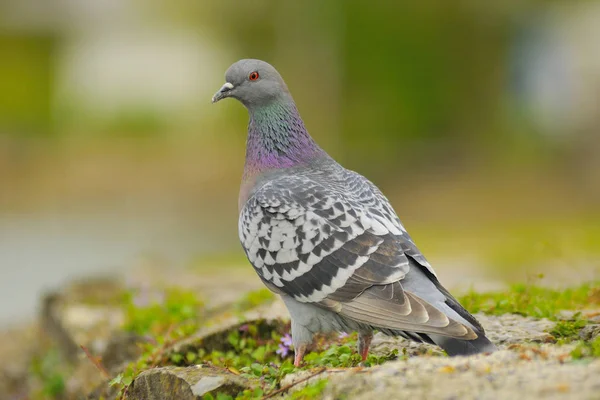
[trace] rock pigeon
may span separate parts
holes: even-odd
[[[249,111],[249,121],[245,164],[239,198],[239,238],[248,259],[263,282],[269,289],[281,296],[290,314],[293,345],[295,352],[294,365],[299,366],[316,333],[358,331],[358,352],[365,361],[374,331],[440,346],[450,355],[465,355],[494,351],[495,347],[485,335],[483,327],[440,283],[435,272],[411,239],[388,200],[376,186],[364,177],[341,166],[316,144],[306,129],[293,99],[281,76],[273,66],[261,60],[245,59],[233,64],[226,72],[226,82],[211,99],[213,103],[229,97],[239,100]]]

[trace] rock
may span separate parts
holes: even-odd
[[[63,398],[83,398],[112,400],[118,398],[120,386],[109,386],[109,379],[85,355],[79,346],[84,344],[93,358],[98,359],[112,378],[122,371],[125,364],[139,357],[144,337],[124,332],[121,327],[125,316],[119,302],[126,287],[145,284],[149,290],[161,290],[166,286],[181,286],[196,291],[207,300],[201,329],[193,336],[172,343],[164,349],[163,357],[157,368],[142,372],[129,389],[128,398],[135,399],[179,398],[184,399],[202,399],[205,393],[225,392],[233,396],[251,386],[251,382],[226,370],[207,367],[167,367],[172,353],[197,353],[199,349],[227,351],[232,349],[227,337],[234,330],[244,330],[249,323],[257,329],[257,338],[270,338],[273,331],[289,332],[289,316],[280,298],[269,304],[264,303],[242,314],[239,302],[246,277],[236,277],[235,285],[222,286],[223,279],[185,274],[170,277],[167,268],[155,280],[147,284],[148,274],[139,274],[139,280],[124,285],[108,280],[75,283],[43,298],[39,323],[9,332],[0,332],[0,359],[8,361],[0,365],[0,398],[33,398],[44,391],[48,377],[59,377],[64,385]],[[477,315],[490,338],[502,349],[489,357],[449,358],[437,347],[376,334],[372,344],[372,354],[387,355],[395,349],[407,356],[374,368],[331,369],[312,377],[317,370],[300,372],[286,376],[280,387],[309,378],[291,387],[290,392],[322,379],[330,381],[324,392],[324,398],[347,398],[368,399],[380,396],[426,398],[509,398],[518,396],[523,400],[538,398],[593,398],[600,390],[596,382],[600,360],[591,358],[572,360],[570,354],[576,345],[548,344],[555,322],[512,315],[493,316]],[[580,332],[582,340],[591,341],[600,334],[600,310],[583,310],[577,317],[574,312],[562,312],[563,319],[584,318],[589,322]]]
[[[4,360],[0,365],[0,398],[26,399],[31,379],[31,360],[39,350],[41,346],[37,327],[32,325],[22,327],[0,332],[0,360]]]
[[[592,322],[600,323],[600,310],[596,309],[588,309],[586,310],[580,310],[576,311],[570,310],[561,310],[558,314],[558,319],[563,320],[586,319]]]
[[[545,343],[553,340],[552,335],[547,332],[555,326],[555,322],[545,319],[537,319],[514,314],[506,314],[498,316],[490,316],[477,313],[476,317],[483,326],[489,339],[497,345],[502,346],[527,342]]]
[[[210,316],[231,310],[231,305],[240,299],[240,296],[249,291],[264,288],[264,286],[249,264],[239,268],[234,266],[235,270],[233,274],[230,268],[216,269],[210,271],[189,269],[178,269],[175,274],[170,264],[159,265],[147,265],[135,269],[128,274],[128,284],[135,287],[147,287],[154,288],[175,287],[193,291],[200,294],[205,304],[207,314]],[[229,283],[225,286],[223,282]]]
[[[77,363],[80,350],[79,346],[75,342],[72,335],[64,325],[61,313],[61,296],[57,293],[49,293],[42,298],[42,303],[40,317],[40,328],[48,338],[56,343],[63,357],[72,364]]]
[[[600,335],[600,324],[591,324],[582,328],[582,329],[579,334],[579,335],[582,340],[589,341],[593,340]]]
[[[234,397],[240,392],[251,387],[247,380],[231,373],[214,368],[199,366],[189,367],[167,367],[152,369],[143,372],[135,379],[128,392],[128,398],[132,400],[191,400],[202,399],[204,395],[211,394],[216,397],[216,393],[227,394]]]
[[[600,324],[600,312],[599,308],[594,310],[584,310],[582,313],[585,318],[590,322],[597,324]]]
[[[346,368],[328,369],[323,371],[317,370],[305,370],[286,375],[280,382],[280,387],[290,387],[287,393],[292,393],[318,381],[324,379],[329,379],[329,377],[342,374],[353,373],[358,373],[366,370],[358,366],[357,368],[351,369]]]
[[[108,299],[115,297],[116,293],[107,294],[105,299],[97,290],[92,289],[94,281],[83,284],[72,284],[66,289],[59,292],[51,292],[42,297],[40,310],[40,326],[43,333],[58,346],[63,356],[71,363],[75,365],[85,357],[80,347],[82,345],[86,347],[95,355],[104,352],[113,335],[118,332],[124,321],[124,317],[122,309],[109,302]],[[108,286],[107,280],[102,280],[98,283],[104,288]],[[103,300],[107,300],[105,305],[95,303]],[[90,298],[83,297],[87,291]]]
[[[323,399],[350,398],[359,400],[378,398],[397,398],[399,394],[404,398],[465,399],[507,399],[511,398],[528,399],[546,398],[553,399],[595,399],[600,391],[600,360],[596,360],[586,365],[579,363],[567,363],[572,346],[558,347],[546,344],[541,346],[529,345],[512,351],[501,350],[488,356],[482,355],[467,357],[444,358],[440,357],[414,357],[404,361],[390,362],[378,367],[339,374],[330,374],[328,378],[329,382],[323,395]]]
[[[283,332],[289,320],[289,316],[282,301],[278,299],[272,303],[249,311],[242,316],[231,315],[209,321],[206,328],[201,329],[196,334],[177,343],[174,347],[170,349],[170,353],[180,353],[185,354],[190,351],[196,351],[201,348],[208,352],[216,350],[221,351],[226,351],[232,348],[227,339],[230,332],[234,330],[238,330],[245,325],[252,324],[256,326],[258,330],[259,337],[270,338],[272,330]]]
[[[103,366],[107,369],[110,374],[115,375],[122,369],[123,365],[141,356],[143,352],[141,345],[149,342],[148,338],[139,335],[134,333],[122,332],[124,333],[118,333],[109,339],[101,358]]]
[[[409,356],[432,355],[441,356],[445,354],[439,347],[425,343],[419,343],[407,340],[401,337],[393,337],[387,336],[379,332],[377,332],[374,336],[371,344],[370,353],[377,356],[384,356],[389,354],[394,350],[398,350],[399,354],[403,354]]]
[[[60,361],[54,368],[63,377],[65,394],[68,398],[81,398],[96,388],[102,388],[104,398],[114,398],[113,388],[108,388],[106,377],[86,355],[82,349],[83,347],[106,368],[111,376],[116,375],[125,363],[139,357],[141,350],[138,345],[144,338],[119,331],[124,319],[122,308],[116,305],[116,299],[122,298],[123,288],[118,282],[105,279],[74,283],[59,291],[46,294],[41,300],[39,330],[41,334],[37,340],[41,345],[37,352],[39,357],[50,351],[57,350]],[[33,382],[30,387],[39,386],[39,382]]]
[[[87,394],[84,398],[88,400],[112,400],[116,399],[119,394],[120,390],[119,386],[111,386],[109,380],[105,380],[93,390]]]
[[[506,314],[498,316],[490,316],[482,314],[477,314],[476,317],[484,327],[489,338],[493,342],[501,348],[511,345],[529,342],[545,343],[553,340],[553,336],[547,332],[554,327],[555,323],[546,319],[536,319],[513,314]],[[439,356],[445,354],[439,347],[423,343],[416,343],[400,337],[392,337],[386,336],[380,333],[375,333],[371,347],[371,353],[379,356],[386,355],[395,349],[399,350],[399,354],[405,354],[409,356],[417,356],[422,355]]]

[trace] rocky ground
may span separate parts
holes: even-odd
[[[508,302],[524,301],[524,315],[504,312],[502,300],[487,309],[473,302],[472,307],[486,311],[476,315],[500,350],[490,355],[448,358],[436,347],[376,334],[372,347],[372,355],[366,364],[360,364],[353,350],[354,336],[321,338],[303,368],[293,369],[285,334],[289,328],[284,305],[260,288],[260,283],[242,274],[231,274],[224,280],[215,275],[193,273],[173,275],[152,272],[140,274],[145,279],[97,280],[72,284],[55,293],[49,293],[40,300],[40,316],[34,325],[0,333],[0,399],[115,399],[258,399],[262,398],[325,399],[421,398],[426,399],[521,399],[554,398],[600,399],[600,290],[598,285],[587,286],[564,297],[567,309],[548,311],[536,296],[524,296],[521,292],[505,294]]]

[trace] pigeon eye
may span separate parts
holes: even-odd
[[[259,73],[256,71],[249,73],[248,79],[251,81],[255,81],[258,80],[259,76]]]

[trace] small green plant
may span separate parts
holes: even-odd
[[[125,330],[152,337],[152,342],[141,345],[144,351],[136,361],[132,362],[119,374],[110,381],[110,385],[119,388],[120,392],[119,398],[124,397],[129,386],[138,374],[148,368],[167,364],[169,360],[165,350],[170,344],[177,340],[190,335],[198,329],[200,320],[203,310],[203,303],[194,292],[177,289],[167,289],[162,293],[156,294],[153,298],[149,293],[139,292],[128,292],[125,296],[123,304],[125,315],[124,331]],[[190,364],[194,362],[195,354],[185,355]],[[171,355],[171,358],[176,358],[181,355]]]
[[[339,344],[332,344],[325,350],[321,352],[312,352],[306,355],[304,359],[306,367],[312,368],[315,367],[327,367],[344,368],[355,367],[361,364],[362,360],[360,356],[356,351],[356,341],[350,340],[345,343]],[[383,356],[377,356],[370,354],[367,359],[363,364],[365,366],[379,365],[387,361],[397,359],[398,357],[398,350],[393,350],[390,354]]]
[[[316,366],[327,367],[353,367],[357,365],[361,362],[361,357],[356,352],[356,351],[347,344],[340,345],[332,344],[329,348],[324,351],[319,353],[315,352],[312,352],[306,355],[304,360],[307,365],[312,367]]]
[[[210,393],[203,396],[203,400],[234,400],[234,398],[230,395],[222,393],[217,393],[216,396],[211,395]]]
[[[581,329],[587,325],[587,321],[579,318],[577,314],[573,320],[562,321],[558,321],[554,327],[549,333],[555,337],[564,341],[570,341],[578,338],[580,333]]]
[[[600,358],[600,336],[598,336],[590,341],[583,341],[579,342],[575,349],[571,352],[571,356],[576,360],[588,358]]]
[[[64,394],[65,390],[66,390],[65,375],[60,367],[62,362],[58,349],[52,348],[40,357],[33,358],[30,368],[32,375],[39,379],[41,383],[41,388],[39,393],[34,394],[34,398],[38,398],[42,399],[49,398],[57,398]]]
[[[224,351],[214,351],[207,353],[203,348],[198,351],[197,362],[202,362],[219,367],[227,368],[244,376],[251,379],[260,379],[262,383],[261,390],[270,390],[287,374],[294,370],[290,358],[285,358],[287,354],[281,354],[280,347],[282,337],[281,333],[275,330],[270,332],[270,337],[263,338],[255,324],[245,324],[238,330],[230,332],[227,339],[230,350]]]
[[[301,389],[292,393],[289,400],[311,400],[319,398],[325,389],[327,385],[328,381],[327,379],[321,379],[313,383],[307,385]]]
[[[125,322],[124,329],[142,335],[148,334],[153,335],[161,334],[175,326],[180,330],[181,335],[191,334],[197,329],[199,320],[203,310],[203,303],[194,292],[177,289],[167,289],[162,293],[157,293],[153,298],[150,294],[139,291],[127,293],[123,302],[125,311]]]
[[[176,332],[170,331],[165,335],[160,335],[156,337],[156,342],[143,344],[143,353],[138,359],[128,364],[123,371],[110,381],[108,385],[117,387],[119,391],[118,399],[125,398],[129,386],[137,376],[138,374],[147,369],[162,365],[168,365],[168,359],[165,350],[171,343],[180,337]]]

